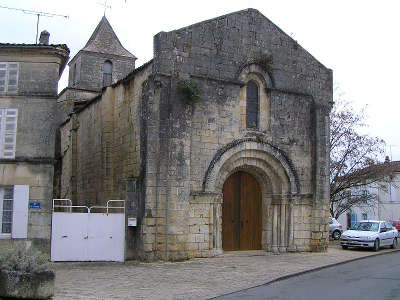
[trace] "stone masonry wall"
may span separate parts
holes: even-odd
[[[51,211],[52,207],[53,189],[52,185],[53,175],[53,164],[38,164],[24,163],[10,163],[0,164],[0,185],[4,186],[23,185],[29,185],[29,201],[37,202],[41,203],[41,209],[29,209],[28,214],[28,228],[27,239],[23,241],[29,244],[28,246],[32,245],[46,253],[50,252]],[[12,245],[12,239],[0,239],[0,247],[3,246]]]
[[[55,97],[57,94],[57,89],[59,70],[59,63],[58,59],[44,59],[40,62],[37,58],[33,58],[34,61],[29,62],[30,58],[24,58],[28,60],[21,63],[20,66],[18,82],[18,95],[31,95],[35,94],[42,95],[52,95]]]
[[[71,181],[72,177],[72,146],[71,142],[72,134],[72,122],[68,122],[60,126],[60,150],[61,162],[60,167],[61,165],[60,188],[60,194],[57,196],[62,199],[72,199],[72,187],[73,181]]]
[[[158,137],[159,143],[156,160],[148,162],[150,168],[159,169],[158,176],[148,177],[146,199],[147,215],[158,216],[154,247],[146,250],[158,250],[159,259],[177,259],[195,256],[196,252],[187,250],[192,241],[189,234],[191,224],[187,216],[190,210],[189,193],[201,190],[205,172],[218,149],[230,142],[241,137],[255,135],[283,151],[293,164],[298,176],[301,194],[313,200],[305,208],[297,209],[297,216],[303,218],[304,230],[295,229],[295,240],[299,239],[299,247],[308,250],[312,250],[312,239],[323,248],[326,244],[325,234],[326,228],[324,205],[328,203],[327,190],[327,149],[326,136],[327,120],[319,115],[320,106],[329,109],[332,98],[331,72],[318,62],[294,41],[255,10],[246,10],[167,33],[163,32],[155,36],[155,54],[153,71],[160,76],[155,79],[154,95],[159,95],[159,106],[154,106],[150,114],[152,121],[159,122],[159,129],[149,130],[148,135],[149,143]],[[236,80],[242,67],[250,63],[262,64],[265,57],[273,57],[265,68],[272,79],[273,87],[269,89],[270,113],[270,125],[268,130],[252,132],[241,127],[240,92],[242,84]],[[190,106],[184,106],[180,100],[176,87],[180,79],[189,79],[197,84],[201,93],[199,101]]]
[[[113,73],[112,78],[114,83],[115,82],[123,78],[134,69],[135,65],[134,60],[109,54],[101,54],[86,52],[80,52],[80,69],[79,80],[76,84],[71,86],[84,89],[95,90],[100,90],[103,86],[103,72],[104,62],[107,60],[111,61],[113,65]]]
[[[121,83],[114,87],[108,87],[99,99],[95,100],[61,126],[61,151],[63,156],[62,185],[62,194],[68,195],[71,178],[76,177],[76,203],[87,205],[105,205],[107,200],[114,199],[126,199],[126,179],[131,178],[138,178],[140,161],[139,152],[140,148],[139,119],[139,100],[142,84],[148,75],[148,69],[135,75],[129,82]]]

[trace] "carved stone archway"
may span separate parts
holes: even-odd
[[[267,143],[260,141],[255,138],[245,138],[233,142],[218,151],[211,162],[205,176],[203,184],[203,192],[222,194],[223,184],[231,174],[241,170],[252,174],[258,182],[262,191],[263,231],[262,245],[264,250],[275,252],[282,252],[294,250],[293,235],[293,212],[291,198],[295,195],[299,193],[299,183],[297,175],[292,166],[291,162],[281,150]]]

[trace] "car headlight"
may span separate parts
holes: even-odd
[[[373,237],[369,236],[364,237],[367,239],[365,240],[372,240],[372,238]]]

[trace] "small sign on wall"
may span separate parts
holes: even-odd
[[[135,218],[128,218],[128,226],[137,226],[137,219]]]
[[[41,209],[41,202],[29,202],[29,209]]]

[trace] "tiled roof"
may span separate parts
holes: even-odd
[[[394,171],[396,172],[400,172],[400,161],[394,161],[390,162],[393,166],[394,167]]]
[[[21,43],[23,44],[11,43],[0,43],[0,48],[17,48],[36,49],[57,49],[61,48],[69,53],[70,51],[67,45],[65,44],[52,44],[48,45],[40,44],[27,44]]]

